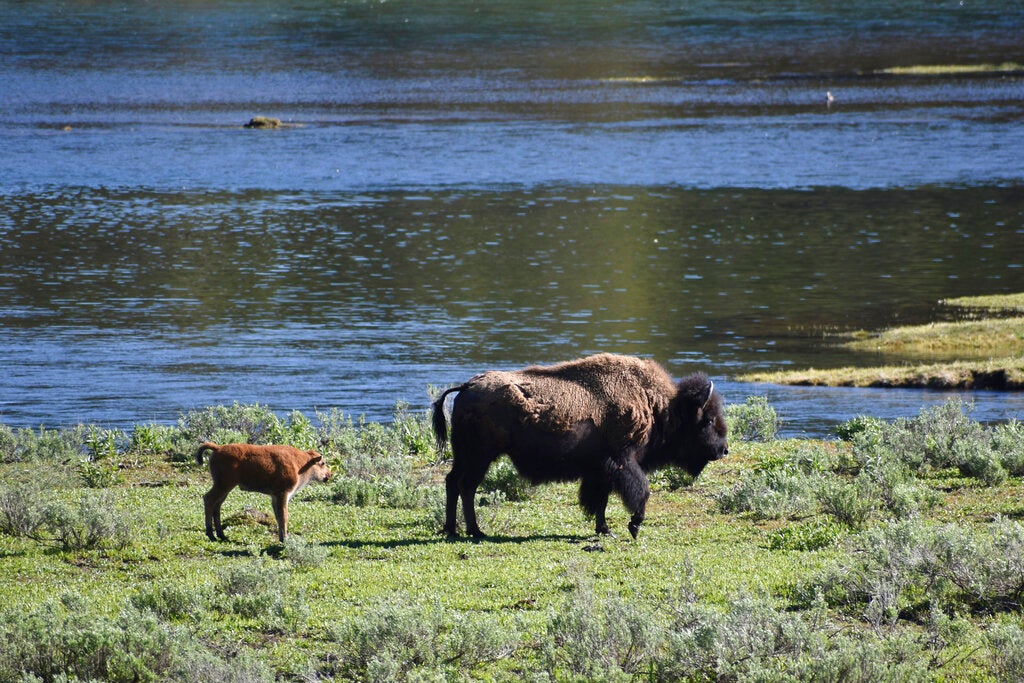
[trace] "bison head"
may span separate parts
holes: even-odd
[[[699,475],[708,463],[724,457],[728,454],[726,421],[721,396],[715,391],[713,382],[703,374],[697,374],[680,380],[677,394],[670,408],[673,414],[674,428],[669,438],[673,443],[673,461],[694,476]]]

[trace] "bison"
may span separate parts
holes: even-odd
[[[329,481],[331,473],[322,456],[314,451],[304,451],[287,445],[217,444],[205,441],[194,454],[197,463],[202,465],[204,451],[212,451],[208,462],[213,485],[203,498],[204,502],[206,535],[215,542],[214,527],[220,540],[226,540],[221,521],[221,507],[228,494],[237,486],[243,490],[259,492],[270,496],[278,526],[278,539],[283,543],[287,537],[288,503],[296,492],[312,481]]]
[[[605,515],[608,498],[614,490],[632,516],[628,528],[635,540],[645,516],[645,508],[650,492],[646,472],[676,464],[697,477],[708,463],[727,455],[727,429],[720,395],[705,374],[693,374],[676,383],[657,362],[628,356],[602,354],[549,366],[535,366],[516,371],[491,371],[476,375],[464,384],[445,390],[433,405],[433,426],[440,452],[449,438],[443,404],[448,394],[457,392],[451,411],[452,468],[446,478],[446,518],[444,532],[457,537],[457,500],[461,496],[467,534],[483,538],[474,509],[475,492],[493,461],[507,454],[519,473],[533,483],[580,480],[579,503],[587,514],[595,518],[597,534],[610,534]]]

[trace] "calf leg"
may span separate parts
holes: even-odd
[[[216,541],[217,539],[214,534],[214,528],[216,528],[216,533],[220,540],[226,540],[221,521],[221,507],[231,489],[223,489],[215,485],[203,496],[204,504],[206,534],[211,540]]]
[[[271,494],[273,509],[278,526],[278,536],[281,543],[285,542],[287,534],[288,511],[287,507],[290,496],[287,494]]]
[[[640,526],[644,520],[646,504],[650,494],[649,484],[646,476],[636,461],[629,457],[622,461],[616,461],[617,466],[612,471],[612,482],[615,489],[621,498],[625,506],[632,514],[628,527],[633,539],[637,538]]]

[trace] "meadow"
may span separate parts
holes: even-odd
[[[576,503],[573,484],[527,487],[507,462],[498,462],[481,489],[479,513],[486,541],[442,537],[444,454],[436,454],[426,414],[399,404],[390,424],[368,422],[337,412],[279,415],[261,405],[216,406],[180,415],[176,425],[141,424],[126,432],[95,426],[0,430],[0,568],[4,597],[0,613],[0,681],[343,681],[554,680],[755,681],[1020,680],[1024,675],[1024,529],[1018,520],[1024,512],[1024,424],[983,425],[970,418],[970,406],[957,400],[890,423],[864,416],[838,426],[831,440],[778,440],[776,413],[764,398],[730,403],[731,454],[692,480],[671,469],[654,475],[647,520],[636,542],[626,532],[627,515],[616,500],[608,508],[614,537],[596,537]],[[292,502],[289,540],[280,545],[268,498],[235,490],[225,502],[226,543],[205,538],[201,496],[209,486],[208,473],[191,458],[197,443],[204,440],[290,443],[324,452],[336,474],[330,483],[307,486]]]

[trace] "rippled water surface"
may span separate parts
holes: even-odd
[[[427,386],[454,384],[483,369],[561,360],[600,350],[654,356],[677,374],[707,370],[731,401],[766,393],[784,418],[787,433],[821,434],[852,415],[905,416],[948,395],[932,392],[743,386],[730,378],[749,369],[879,362],[837,349],[834,334],[950,317],[940,298],[1024,290],[1024,7],[1000,2],[882,3],[622,2],[594,12],[590,3],[250,2],[97,3],[37,1],[8,4],[0,33],[0,354],[0,422],[12,425],[169,422],[189,408],[234,401],[264,403],[282,411],[331,408],[385,420],[398,399],[425,408]],[[1024,414],[1024,397],[975,392],[976,417],[995,420]],[[278,117],[287,125],[279,130],[246,130],[241,125],[257,114]]]

